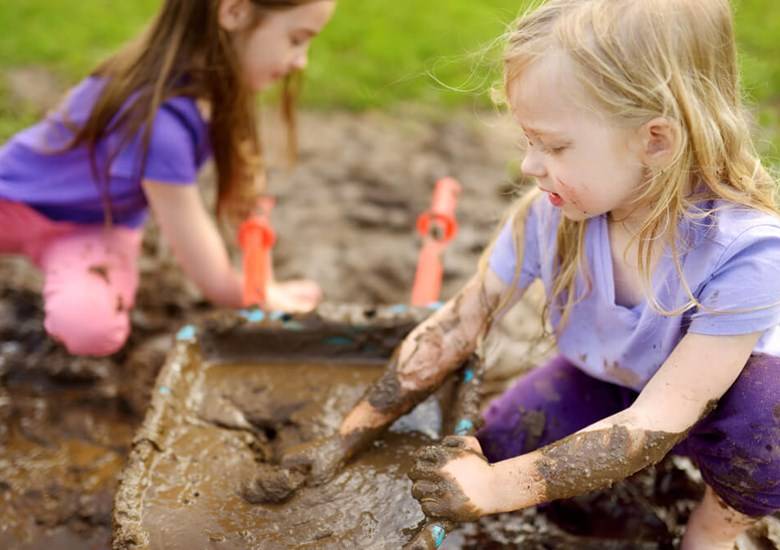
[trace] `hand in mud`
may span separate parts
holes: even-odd
[[[332,478],[345,463],[347,459],[345,448],[342,438],[337,434],[332,436],[319,439],[292,447],[285,452],[281,462],[282,467],[303,472],[307,477],[307,484],[311,486],[319,485],[326,482]]]
[[[412,494],[420,503],[425,514],[430,517],[446,519],[458,522],[474,521],[493,511],[493,491],[494,471],[483,454],[476,438],[451,436],[444,439],[441,445],[425,447],[417,453],[415,465],[409,474],[413,482]]]
[[[281,282],[271,282],[267,287],[267,291],[266,308],[274,310],[278,310],[290,313],[305,313],[310,311],[317,307],[321,301],[323,294],[321,288],[316,282],[309,280],[292,280]]]

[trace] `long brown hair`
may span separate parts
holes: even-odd
[[[101,188],[107,225],[111,223],[111,207],[107,190],[109,180],[107,171],[113,157],[142,131],[142,156],[140,166],[144,167],[147,158],[153,120],[162,103],[173,97],[184,96],[206,101],[210,106],[209,135],[217,172],[217,212],[221,215],[229,214],[236,208],[251,205],[262,190],[262,150],[257,127],[257,110],[255,98],[242,79],[238,60],[230,35],[218,23],[219,0],[165,0],[161,10],[145,31],[93,70],[93,76],[105,77],[106,81],[85,124],[73,129],[74,136],[68,147],[86,146],[90,152],[93,173]],[[290,148],[294,150],[295,138],[294,106],[297,93],[297,77],[285,79],[282,97],[282,112],[287,123]],[[254,24],[261,24],[264,16],[273,11],[285,10],[318,0],[250,0],[256,11]],[[103,170],[98,167],[95,154],[98,142],[106,135],[118,130],[122,137],[116,151],[109,152],[109,158]]]

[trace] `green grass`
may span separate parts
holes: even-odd
[[[339,0],[337,15],[313,47],[311,66],[308,72],[304,103],[319,108],[387,108],[399,103],[416,102],[436,106],[488,105],[486,91],[497,75],[497,48],[482,60],[480,53],[498,36],[518,12],[523,0]],[[24,0],[4,2],[0,22],[0,70],[41,65],[54,73],[65,85],[79,80],[96,62],[138,31],[159,6],[160,0]],[[738,35],[744,70],[744,81],[750,97],[761,105],[760,118],[769,128],[770,141],[778,142],[777,120],[780,109],[780,62],[780,3],[775,0],[736,0]],[[0,139],[29,121],[29,107],[9,104],[9,95],[0,82]]]

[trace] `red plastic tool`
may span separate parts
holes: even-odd
[[[255,213],[242,223],[239,229],[239,243],[243,251],[244,284],[243,297],[244,306],[263,306],[266,296],[266,288],[271,278],[271,251],[276,241],[276,234],[271,224],[270,218],[271,212],[275,204],[275,199],[271,197],[262,197],[258,201]]]
[[[438,301],[441,289],[443,270],[441,257],[444,250],[457,233],[458,227],[455,215],[458,196],[461,190],[460,184],[454,178],[443,178],[436,183],[430,210],[420,215],[417,222],[417,229],[423,240],[423,245],[420,251],[411,300],[412,306],[427,306]]]

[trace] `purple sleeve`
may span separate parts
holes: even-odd
[[[535,279],[541,277],[541,270],[538,237],[538,215],[536,211],[539,205],[539,200],[530,207],[525,224],[523,258],[517,288],[526,289]],[[514,281],[517,259],[515,240],[512,228],[513,222],[511,218],[503,227],[495,243],[489,262],[490,269],[506,284],[510,285]]]
[[[708,335],[737,335],[764,331],[780,324],[780,226],[763,225],[752,228],[741,235],[726,249],[714,272],[697,296],[703,307],[693,314],[689,332]]]
[[[197,117],[197,112],[176,108],[166,103],[159,110],[153,123],[145,169],[139,170],[142,157],[142,142],[140,134],[119,152],[111,166],[111,175],[133,179],[138,178],[173,184],[191,184],[195,183],[199,167],[198,152],[198,137],[201,131],[202,122]]]

